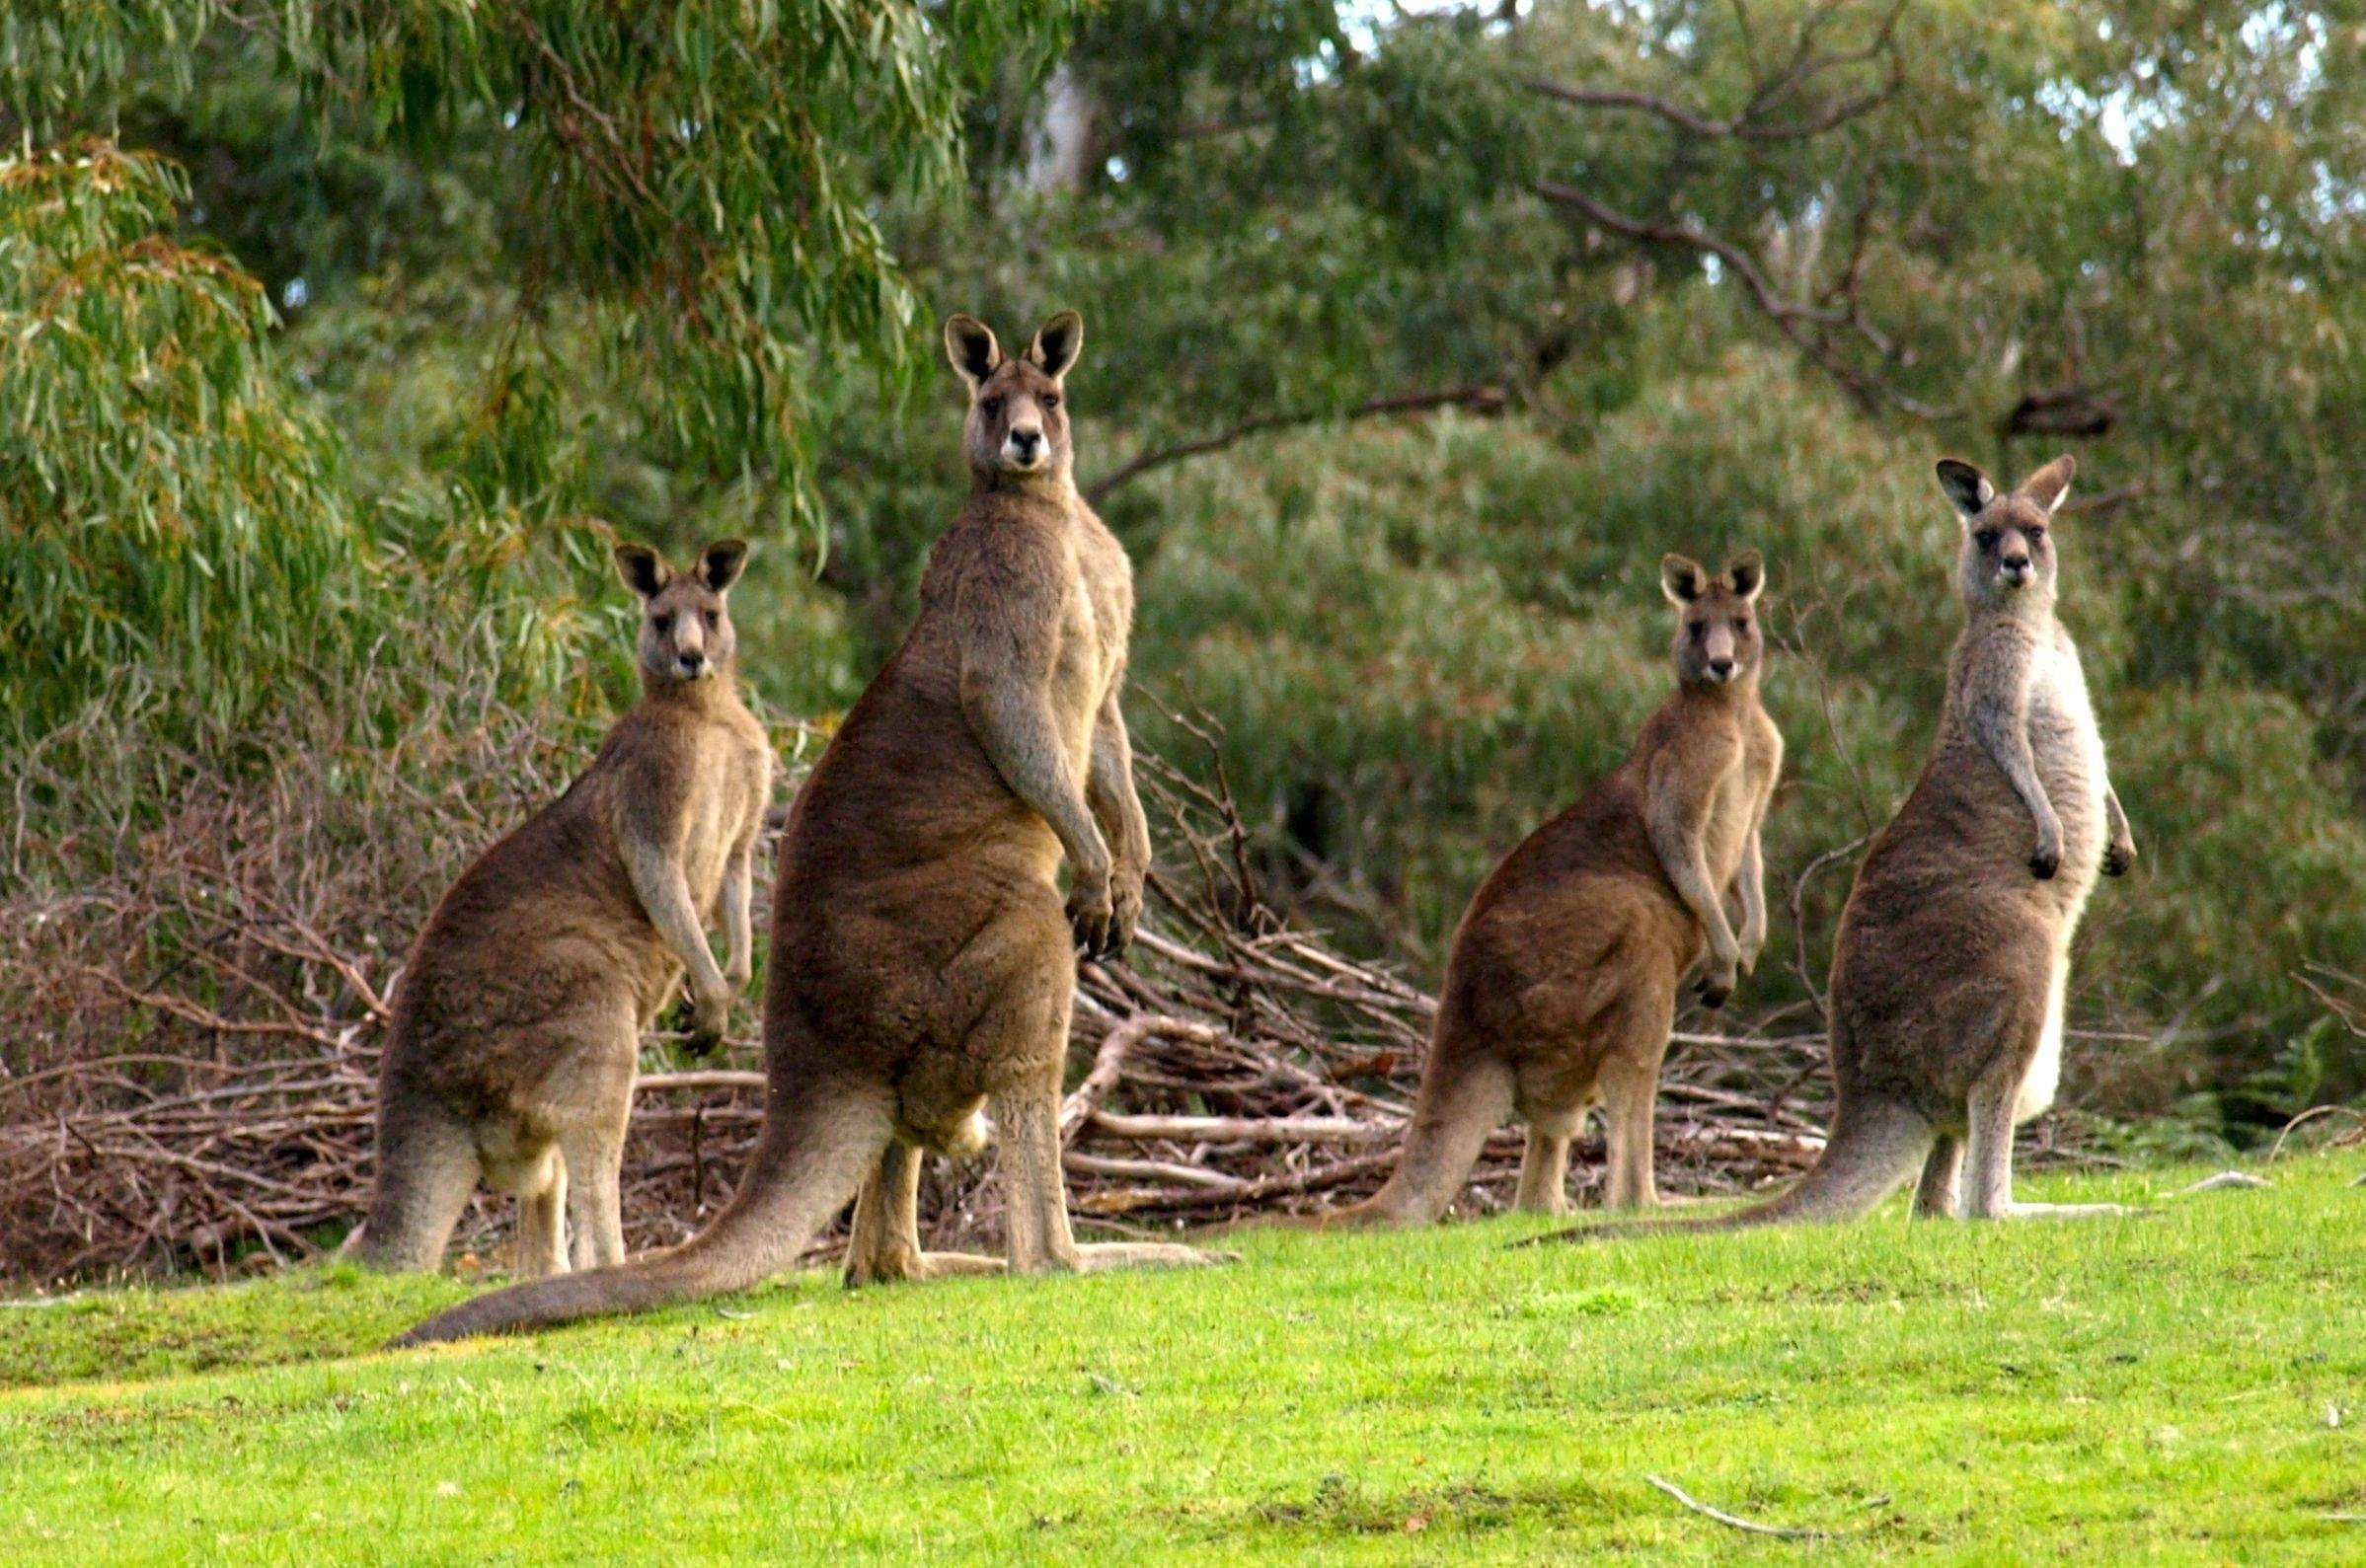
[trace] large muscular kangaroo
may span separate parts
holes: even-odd
[[[708,546],[693,570],[677,575],[650,550],[630,544],[615,551],[620,573],[645,603],[638,647],[644,697],[611,730],[591,767],[563,795],[474,860],[438,905],[404,969],[381,1068],[374,1199],[346,1249],[368,1265],[397,1270],[434,1269],[478,1177],[520,1198],[515,1268],[530,1277],[566,1270],[570,1229],[575,1267],[623,1261],[618,1172],[642,1037],[677,982],[688,973],[694,1041],[712,1045],[751,973],[750,898],[755,845],[771,787],[769,740],[734,691],[734,637],[725,595],[741,570],[747,547],[734,539]],[[718,969],[701,919],[720,904],[727,937],[727,963]]]
[[[1568,1148],[1590,1108],[1603,1105],[1608,1130],[1609,1203],[1627,1209],[1653,1205],[1653,1104],[1683,974],[1700,961],[1695,990],[1716,1008],[1753,966],[1766,936],[1761,833],[1784,754],[1782,739],[1758,697],[1763,645],[1754,611],[1765,573],[1758,552],[1742,553],[1717,578],[1681,555],[1664,558],[1662,587],[1677,613],[1673,654],[1679,688],[1644,724],[1630,757],[1575,804],[1534,832],[1482,884],[1454,936],[1428,1058],[1397,1169],[1372,1199],[1315,1222],[1318,1227],[1430,1225],[1442,1216],[1465,1184],[1491,1130],[1515,1113],[1528,1127],[1516,1205],[1526,1213],[1563,1213]]]
[[[1778,1200],[1711,1221],[1565,1232],[1569,1238],[1852,1219],[1866,1214],[1921,1167],[1915,1214],[1985,1219],[2116,1213],[2116,1207],[2017,1204],[2010,1193],[2014,1129],[2050,1105],[2058,1080],[2071,936],[2099,874],[2123,875],[2137,857],[2125,815],[2107,781],[2102,748],[2075,644],[2055,619],[2057,560],[2050,526],[2075,471],[2065,455],[2004,494],[1968,463],[1941,461],[1938,478],[1964,521],[1957,581],[1967,620],[1953,651],[1937,748],[1909,798],[1869,851],[1842,914],[1830,982],[1829,1022],[1838,1099],[1831,1139],[1812,1170]],[[1972,1177],[1967,1198],[1959,1193],[1967,1144]]]
[[[998,1261],[920,1251],[914,1209],[920,1151],[967,1152],[982,1142],[981,1107],[990,1101],[1001,1140],[1010,1268],[1031,1272],[1213,1261],[1187,1246],[1152,1243],[1077,1244],[1069,1232],[1057,1116],[1079,943],[1089,955],[1121,948],[1137,920],[1149,851],[1119,701],[1133,602],[1125,552],[1074,490],[1063,380],[1081,348],[1082,321],[1070,311],[1046,322],[1023,356],[1008,359],[983,324],[957,315],[947,326],[948,352],[971,391],[965,442],[973,482],[969,501],[931,554],[912,630],[840,727],[795,803],[780,854],[765,1004],[767,1089],[764,1131],[734,1200],[707,1229],[680,1247],[612,1269],[569,1275],[480,1298],[415,1328],[398,1343],[441,1340],[654,1307],[756,1284],[787,1266],[860,1187],[848,1275],[858,1281],[1000,1268]],[[1064,906],[1055,878],[1064,859],[1072,880]]]

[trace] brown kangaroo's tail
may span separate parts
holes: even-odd
[[[1484,1150],[1487,1140],[1513,1110],[1513,1081],[1509,1066],[1489,1056],[1448,1066],[1438,1064],[1433,1046],[1432,1070],[1422,1080],[1394,1172],[1371,1198],[1339,1210],[1274,1222],[1280,1228],[1315,1231],[1400,1228],[1435,1224],[1454,1202]]]
[[[1935,1130],[1926,1118],[1898,1100],[1862,1097],[1840,1105],[1827,1146],[1810,1171],[1789,1190],[1769,1202],[1726,1215],[1700,1220],[1581,1227],[1548,1233],[1514,1245],[1624,1239],[1640,1236],[1726,1232],[1776,1224],[1846,1222],[1866,1215],[1912,1175],[1931,1148]]]
[[[554,1277],[491,1293],[432,1317],[393,1340],[390,1348],[533,1329],[597,1316],[639,1312],[752,1286],[783,1270],[854,1194],[892,1135],[891,1107],[883,1094],[825,1084],[803,1092],[770,1093],[763,1135],[732,1202],[702,1232],[678,1247],[614,1267]]]

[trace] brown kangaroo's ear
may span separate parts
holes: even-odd
[[[631,589],[646,600],[662,591],[672,578],[672,570],[655,551],[642,544],[619,544],[614,549],[613,554],[621,579]]]
[[[741,574],[750,547],[745,541],[733,537],[710,543],[702,553],[700,570],[709,588],[719,594],[725,592]]]
[[[949,360],[972,391],[1002,363],[1002,354],[994,333],[981,322],[965,314],[956,313],[945,323],[945,340]]]
[[[1762,553],[1754,549],[1741,552],[1730,560],[1726,568],[1726,576],[1734,592],[1746,601],[1756,597],[1764,585],[1764,565]]]
[[[1038,329],[1026,354],[1027,358],[1055,380],[1063,377],[1078,359],[1082,344],[1083,329],[1081,315],[1072,309],[1055,314]]]
[[[1669,554],[1662,559],[1661,579],[1663,591],[1670,602],[1679,605],[1690,603],[1708,589],[1708,573],[1699,563],[1681,555]]]
[[[2020,485],[2018,492],[2031,500],[2049,514],[2053,513],[2067,496],[2076,468],[2076,460],[2068,454],[2058,457],[2032,474]]]
[[[1996,493],[1994,485],[1974,465],[1949,458],[1938,461],[1937,472],[1941,485],[1963,517],[1975,517],[1993,500]]]

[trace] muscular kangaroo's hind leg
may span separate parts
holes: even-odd
[[[1195,1266],[1227,1261],[1227,1256],[1175,1243],[1125,1242],[1079,1245],[1073,1238],[1067,1214],[1058,1120],[1059,1098],[1056,1076],[996,1095],[993,1114],[1001,1137],[1001,1172],[1006,1204],[1010,1268],[1016,1272],[1095,1271],[1131,1266]]]
[[[975,1254],[922,1251],[917,1223],[917,1191],[924,1152],[916,1146],[899,1141],[889,1144],[856,1199],[844,1280],[850,1288],[878,1283],[1003,1272],[1004,1260]]]
[[[539,1180],[519,1192],[516,1230],[512,1239],[512,1271],[519,1279],[538,1279],[568,1271],[566,1222],[569,1176],[565,1159],[554,1147],[540,1162]]]
[[[560,1138],[567,1178],[567,1209],[571,1232],[572,1260],[574,1268],[604,1267],[623,1262],[627,1254],[621,1227],[620,1170],[630,1099],[609,1114],[588,1117],[564,1129]]]
[[[1940,1133],[1936,1137],[1922,1172],[1913,1203],[1913,1215],[1918,1218],[1940,1219],[1956,1217],[1960,1209],[1960,1182],[1964,1152],[1963,1140],[1950,1133]]]
[[[2134,1212],[2119,1204],[2068,1205],[2016,1202],[2012,1196],[2012,1159],[2016,1113],[2022,1087],[2018,1074],[2000,1073],[1975,1086],[1969,1100],[1969,1188],[1964,1206],[1967,1219],[2069,1219],[2122,1215]]]
[[[1548,1129],[1531,1122],[1526,1135],[1515,1205],[1522,1214],[1559,1215],[1566,1210],[1565,1181],[1571,1135],[1566,1129]]]

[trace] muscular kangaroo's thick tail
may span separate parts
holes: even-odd
[[[420,1324],[391,1342],[395,1348],[482,1335],[523,1331],[597,1316],[637,1312],[754,1286],[791,1264],[824,1224],[850,1200],[891,1137],[891,1111],[884,1095],[833,1087],[795,1095],[775,1094],[768,1104],[764,1132],[735,1197],[708,1228],[677,1248],[614,1267],[549,1278],[479,1297]]]
[[[1783,1195],[1758,1206],[1711,1219],[1573,1228],[1515,1244],[1625,1239],[1639,1236],[1725,1232],[1781,1224],[1845,1222],[1867,1214],[1913,1175],[1932,1145],[1934,1130],[1927,1120],[1907,1105],[1888,1099],[1860,1099],[1839,1108],[1828,1144],[1810,1171]]]

